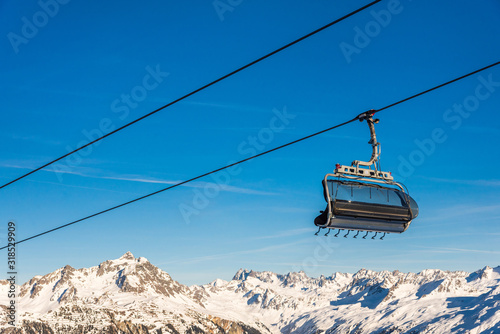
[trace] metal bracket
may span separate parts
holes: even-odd
[[[370,140],[368,143],[372,145],[372,155],[369,161],[365,162],[356,160],[352,162],[352,166],[358,167],[359,165],[366,166],[371,166],[375,163],[375,168],[377,162],[380,155],[380,145],[377,141],[374,123],[375,124],[379,123],[379,119],[374,119],[371,117],[375,114],[375,110],[371,110],[367,112],[358,116],[359,121],[366,120],[370,130]]]
[[[365,177],[381,179],[390,181],[394,180],[390,172],[386,172],[374,170],[367,168],[362,168],[358,166],[348,166],[337,164],[334,172],[336,176],[353,175],[351,176]]]

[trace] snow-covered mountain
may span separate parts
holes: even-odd
[[[0,321],[0,333],[246,333],[385,333],[500,333],[500,267],[493,268],[487,267],[474,273],[426,270],[417,274],[385,271],[376,272],[363,269],[354,274],[336,273],[328,277],[310,278],[303,272],[281,275],[270,272],[238,271],[231,281],[218,280],[206,285],[189,287],[181,284],[143,258],[136,258],[129,252],[118,259],[104,262],[96,267],[77,269],[67,266],[44,276],[36,276],[20,287],[18,303],[21,328],[14,329],[6,324],[7,281],[0,281],[0,302],[3,314]]]

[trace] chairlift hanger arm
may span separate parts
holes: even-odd
[[[358,116],[359,121],[361,122],[364,120],[366,120],[370,130],[370,140],[368,143],[372,145],[372,156],[368,162],[360,161],[356,160],[352,162],[351,166],[371,166],[375,163],[375,168],[380,155],[380,143],[377,141],[375,128],[374,124],[377,124],[379,121],[379,119],[373,119],[373,116],[376,110],[371,110]]]

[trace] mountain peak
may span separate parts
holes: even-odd
[[[237,272],[233,277],[232,280],[236,280],[243,281],[247,278],[251,271],[250,271],[246,269],[240,268]]]
[[[166,273],[143,258],[136,258],[128,251],[118,259],[106,261],[95,267],[76,269],[68,265],[44,276],[36,276],[20,288],[21,320],[38,319],[38,323],[24,322],[28,327],[44,325],[56,328],[62,324],[73,326],[84,321],[98,325],[87,333],[125,332],[124,328],[137,325],[129,332],[146,333],[145,328],[156,328],[155,332],[210,333],[215,328],[236,329],[234,323],[242,324],[239,333],[290,333],[335,332],[352,333],[354,323],[356,333],[372,333],[393,328],[399,332],[458,333],[469,330],[499,329],[500,317],[497,311],[500,292],[500,267],[486,267],[474,273],[425,270],[418,274],[361,269],[355,274],[335,273],[330,277],[309,278],[304,271],[279,274],[267,271],[238,270],[232,283],[217,279],[208,285],[188,287],[176,282]],[[10,284],[6,281],[0,281],[0,305],[5,301]],[[41,327],[24,328],[26,333],[39,332]],[[217,317],[230,311],[231,322]],[[430,298],[441,307],[428,308]],[[248,317],[248,314],[263,314],[265,310],[265,316]],[[65,333],[82,332],[75,327]],[[443,324],[454,331],[442,331]],[[407,313],[412,313],[412,321],[408,322]],[[0,321],[0,330],[7,323]],[[111,326],[114,331],[106,331]]]
[[[126,253],[119,258],[119,260],[135,260],[135,258],[133,254],[129,251],[126,252]]]
[[[138,264],[136,263],[143,264],[149,262],[146,258],[142,257],[140,257],[136,258],[130,251],[128,251],[119,258],[118,259],[105,261],[104,263],[109,263],[115,265],[119,265],[123,266],[123,265],[127,266],[132,265]]]

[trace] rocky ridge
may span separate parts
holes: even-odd
[[[381,333],[500,333],[500,267],[494,268],[486,267],[474,273],[427,270],[417,273],[361,270],[354,274],[338,273],[311,279],[304,272],[281,274],[240,269],[231,281],[217,280],[209,284],[188,287],[172,279],[169,274],[159,269],[144,258],[136,258],[129,252],[118,259],[106,261],[95,267],[75,269],[68,265],[49,274],[35,277],[19,287],[20,327],[12,328],[7,325],[3,316],[0,325],[0,333],[237,333]],[[0,280],[0,306],[6,304],[6,283]]]

